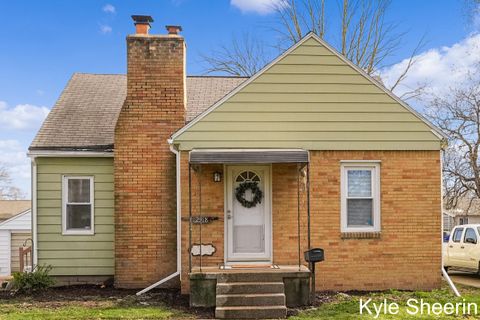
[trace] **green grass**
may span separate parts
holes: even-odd
[[[429,292],[416,292],[390,291],[386,292],[357,295],[352,295],[338,294],[334,297],[332,302],[323,304],[318,307],[303,311],[296,316],[289,318],[297,320],[314,319],[330,319],[334,320],[339,319],[343,320],[364,319],[390,319],[394,320],[407,319],[480,319],[480,290],[476,289],[470,289],[462,287],[463,298],[456,298],[447,287]],[[471,302],[476,303],[478,307],[478,315],[449,315],[443,314],[439,315],[431,314],[420,314],[412,315],[407,312],[407,301],[410,299],[423,300],[424,302],[433,303],[437,302],[443,304],[448,303],[463,302],[464,298],[466,303]],[[369,307],[373,314],[360,314],[360,298],[364,301],[371,298],[373,302],[381,303],[385,298],[389,302],[394,302],[399,304],[399,314],[391,315],[385,315],[382,311],[377,318],[373,307]],[[414,311],[411,307],[409,310]]]
[[[13,299],[0,299],[0,320],[33,319],[179,319],[183,320],[196,318],[193,314],[180,311],[177,306],[171,307],[162,303],[163,299],[156,296],[140,298],[133,295],[115,296],[90,296],[82,295],[66,298],[52,291],[51,298],[43,299],[32,297],[20,297]],[[480,289],[458,286],[464,297],[456,298],[447,287],[429,292],[410,292],[390,290],[385,292],[358,294],[351,295],[341,293],[328,296],[328,302],[311,309],[301,311],[295,316],[288,318],[292,320],[323,319],[342,320],[367,319],[390,319],[394,320],[407,319],[441,319],[445,320],[460,319],[480,319],[480,308],[478,315],[463,316],[449,315],[409,315],[406,311],[406,303],[408,299],[422,299],[426,302],[444,304],[448,302],[452,303],[465,301],[475,303],[480,306]],[[369,299],[380,304],[385,298],[389,302],[398,302],[400,312],[395,315],[386,315],[382,314],[377,318],[373,315],[359,315],[359,299]]]
[[[113,302],[112,301],[99,303],[97,301],[93,304],[88,303],[74,302],[50,303],[46,304],[38,302],[27,303],[23,301],[0,301],[0,320],[35,319],[192,319],[192,316],[167,307],[158,305],[152,306],[146,306]]]

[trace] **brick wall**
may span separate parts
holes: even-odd
[[[379,290],[392,288],[403,289],[431,289],[441,285],[441,196],[440,155],[439,151],[415,151],[355,152],[313,152],[311,157],[312,229],[312,245],[325,248],[326,261],[318,265],[317,290]],[[381,160],[381,235],[379,239],[341,239],[340,226],[340,160]]]
[[[212,256],[202,256],[202,266],[218,266],[224,262],[224,184],[223,165],[202,165],[201,171],[191,171],[192,177],[191,189],[192,193],[192,216],[199,216],[200,212],[200,191],[199,177],[201,184],[201,212],[202,216],[218,217],[218,219],[208,224],[202,224],[202,244],[214,244],[216,251]],[[188,282],[189,260],[189,199],[188,176],[188,152],[182,152],[181,157],[182,220],[182,273],[181,277],[182,285],[182,292],[188,293],[189,281]],[[192,226],[192,244],[200,244],[200,225],[196,224]],[[222,182],[213,182],[213,174],[215,171],[222,172]],[[198,256],[192,257],[192,266],[197,269],[200,265],[200,260]]]
[[[176,199],[175,156],[169,149],[167,140],[171,134],[183,126],[185,122],[184,79],[184,63],[185,49],[183,37],[173,35],[166,36],[154,35],[135,35],[127,37],[128,64],[127,77],[127,97],[118,120],[115,133],[115,282],[117,287],[132,288],[139,288],[147,286],[174,272],[176,268]]]
[[[325,249],[326,261],[317,265],[317,290],[379,290],[392,288],[403,289],[430,289],[440,286],[441,280],[440,272],[441,262],[440,157],[439,151],[311,151],[311,201],[312,247],[321,247]],[[381,236],[375,239],[343,239],[340,229],[340,160],[381,160]],[[272,169],[273,262],[277,264],[298,264],[297,211],[297,166],[290,164],[273,164]],[[217,266],[223,262],[223,205],[224,183],[213,183],[211,176],[216,169],[221,170],[222,166],[204,166],[202,178],[202,200],[204,211],[217,215],[222,219],[202,227],[202,243],[213,243],[218,250],[213,257],[204,258],[203,265]],[[188,293],[188,221],[182,221],[182,263],[183,267],[182,282],[182,292]],[[188,218],[188,153],[184,152],[182,156],[182,215]],[[301,178],[301,220],[301,251],[306,250],[307,240],[306,199],[304,189],[304,178]],[[194,215],[198,207],[198,182],[193,171],[192,196]],[[193,239],[198,239],[198,226],[193,226]],[[198,258],[193,258],[193,265],[198,267]]]

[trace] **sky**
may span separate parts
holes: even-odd
[[[24,0],[0,2],[0,116],[0,163],[10,171],[14,184],[23,190],[28,199],[30,195],[30,161],[26,154],[30,143],[70,77],[74,72],[97,73],[126,73],[126,51],[125,36],[134,32],[131,14],[146,14],[154,17],[151,33],[165,33],[165,24],[182,25],[187,45],[187,73],[191,75],[201,74],[205,71],[200,54],[207,54],[223,43],[227,45],[232,37],[248,31],[268,43],[276,36],[270,26],[275,15],[271,12],[271,5],[285,0],[134,0],[115,1],[88,0],[76,1],[54,0],[44,1]],[[386,19],[397,24],[400,30],[405,31],[404,44],[388,61],[389,66],[380,71],[385,84],[390,84],[401,71],[419,40],[424,36],[426,43],[418,54],[419,61],[412,70],[403,87],[398,88],[398,95],[421,82],[426,83],[437,92],[448,90],[449,86],[462,79],[475,63],[480,63],[480,13],[468,21],[463,0],[393,0]],[[335,1],[327,1],[327,6],[332,6]],[[327,16],[327,24],[333,24]]]

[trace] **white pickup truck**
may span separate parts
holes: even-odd
[[[444,259],[444,267],[447,269],[454,269],[471,272],[480,273],[480,224],[468,224],[456,226],[451,232],[449,240],[444,249],[443,255]]]

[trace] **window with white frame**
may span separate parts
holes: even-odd
[[[93,177],[75,176],[64,176],[62,185],[63,199],[62,218],[63,230],[63,234],[94,234],[94,181]]]
[[[380,231],[380,162],[342,162],[341,167],[341,232],[375,232]]]

